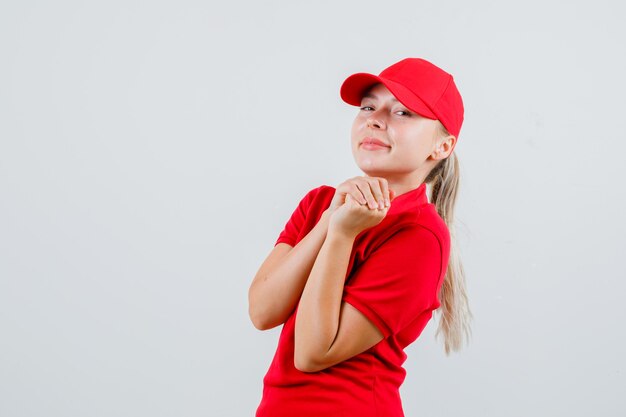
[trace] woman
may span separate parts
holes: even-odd
[[[472,316],[467,303],[463,269],[454,249],[450,233],[458,183],[458,164],[454,152],[464,115],[462,99],[450,74],[422,58],[407,58],[387,68],[378,75],[358,73],[347,78],[341,88],[341,97],[346,103],[360,107],[351,131],[352,151],[358,166],[367,175],[348,179],[336,188],[324,185],[309,191],[302,199],[277,239],[275,247],[261,266],[249,288],[249,313],[254,326],[263,331],[284,323],[276,352],[264,380],[263,397],[256,413],[256,417],[404,416],[398,388],[404,380],[404,348],[416,340],[436,310],[441,306],[441,321],[436,335],[443,331],[445,352],[460,349],[463,334],[469,337],[469,322]],[[431,187],[430,198],[426,195],[426,183]]]

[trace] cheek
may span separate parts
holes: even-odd
[[[389,131],[389,136],[403,149],[403,153],[409,158],[421,157],[429,152],[424,136],[425,132],[421,129],[407,126],[401,126]]]
[[[352,124],[351,129],[351,136],[353,140],[356,140],[359,133],[358,133],[360,129],[360,121],[357,117]]]
[[[361,124],[362,126],[362,121],[360,117],[358,116],[353,120],[352,125],[352,130],[356,130]]]

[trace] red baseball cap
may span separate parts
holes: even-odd
[[[340,91],[341,98],[348,104],[360,106],[362,97],[368,89],[377,83],[382,83],[404,105],[410,110],[430,119],[439,120],[448,131],[458,139],[464,116],[464,108],[462,98],[453,80],[453,76],[425,59],[417,58],[406,58],[385,69],[377,76],[369,73],[357,73],[350,76],[343,82]]]

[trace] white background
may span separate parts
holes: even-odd
[[[350,152],[349,129],[357,110],[339,100],[340,83],[353,72],[376,72],[407,56],[423,57],[452,73],[465,102],[465,120],[456,149],[461,166],[461,188],[456,211],[458,237],[474,319],[471,344],[447,358],[433,334],[439,322],[433,320],[407,352],[407,378],[401,391],[407,416],[622,416],[626,414],[625,305],[624,239],[626,74],[624,7],[619,1],[456,1],[233,2],[120,0],[103,2],[59,1],[4,1],[0,7],[0,415],[8,417],[36,416],[253,416],[262,393],[262,380],[275,350],[280,328],[260,333],[247,316],[247,288],[299,200],[312,188],[362,175]]]

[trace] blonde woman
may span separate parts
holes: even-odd
[[[379,74],[358,73],[346,78],[339,93],[346,103],[360,107],[351,130],[351,147],[356,163],[365,175],[348,179],[335,187],[322,185],[309,191],[301,200],[280,234],[273,249],[258,271],[249,289],[249,315],[255,327],[264,330],[283,325],[275,355],[263,380],[263,395],[255,417],[395,417],[404,416],[399,389],[405,378],[405,348],[417,339],[435,311],[441,312],[437,335],[443,332],[445,354],[461,348],[463,336],[469,337],[471,315],[466,294],[463,268],[454,248],[452,229],[454,208],[458,187],[458,163],[454,151],[464,117],[463,101],[451,74],[422,58],[406,58],[388,67]]]

